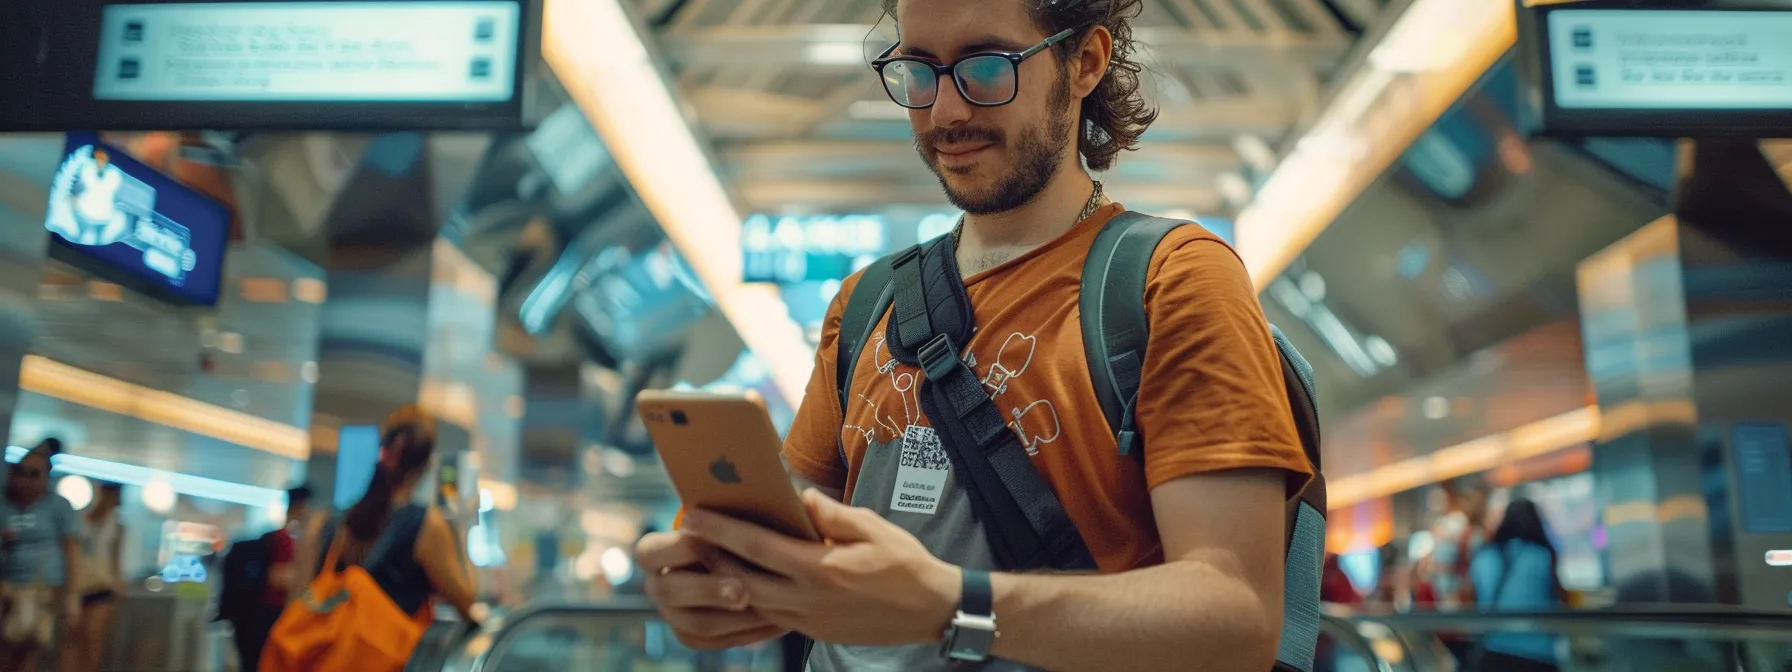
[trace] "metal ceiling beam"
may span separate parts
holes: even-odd
[[[900,205],[925,205],[946,207],[947,203],[937,183],[920,181],[862,180],[791,180],[742,178],[734,181],[732,190],[743,212],[780,212],[788,209],[834,211],[862,211]],[[1122,202],[1150,203],[1157,206],[1185,208],[1199,212],[1212,212],[1225,208],[1223,198],[1212,188],[1200,184],[1117,182],[1110,181],[1109,192]]]
[[[676,66],[728,63],[756,63],[765,67],[804,66],[861,67],[886,45],[872,38],[873,26],[858,24],[818,24],[770,26],[720,26],[682,30],[662,35],[661,39],[667,59]],[[1251,67],[1270,60],[1303,64],[1317,70],[1331,70],[1350,46],[1349,38],[1341,35],[1322,36],[1270,35],[1261,37],[1205,34],[1183,29],[1142,27],[1135,29],[1135,40],[1148,60],[1166,64],[1188,63],[1211,67]]]

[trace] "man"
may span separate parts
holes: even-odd
[[[221,599],[220,617],[232,621],[241,672],[252,672],[256,670],[271,631],[298,585],[297,542],[294,532],[301,532],[308,519],[308,506],[312,492],[307,486],[301,485],[287,491],[287,507],[284,521],[281,527],[254,540],[238,542],[230,552],[235,558],[226,558],[225,595]],[[236,595],[243,595],[243,605],[236,606]],[[232,567],[244,568],[235,572]]]
[[[1441,485],[1444,496],[1444,513],[1433,522],[1432,533],[1435,543],[1432,581],[1446,610],[1458,610],[1475,604],[1473,585],[1469,578],[1470,562],[1486,537],[1489,492],[1485,481],[1475,475],[1454,479]]]
[[[1107,202],[1085,169],[1106,170],[1154,118],[1140,95],[1129,22],[1142,0],[889,0],[901,40],[880,66],[887,93],[909,112],[919,154],[964,216],[954,242],[979,327],[965,354],[1078,529],[1101,569],[1100,575],[990,574],[997,636],[983,663],[946,660],[938,646],[960,610],[966,584],[996,564],[957,478],[929,471],[941,494],[931,506],[898,499],[897,475],[944,459],[900,460],[908,452],[940,449],[913,396],[916,369],[893,361],[877,330],[856,362],[833,361],[843,305],[857,279],[849,279],[829,312],[807,396],[784,447],[796,476],[814,486],[803,497],[826,544],[798,541],[713,512],[690,511],[682,530],[646,536],[637,547],[649,591],[682,641],[699,648],[731,647],[798,631],[817,639],[808,663],[815,670],[1057,669],[1062,670],[1269,670],[1274,663],[1282,617],[1285,501],[1311,477],[1290,413],[1273,341],[1243,265],[1227,246],[1197,226],[1179,227],[1156,250],[1145,297],[1151,330],[1136,421],[1149,442],[1142,465],[1117,455],[1117,443],[1098,407],[1084,358],[1077,314],[1079,270],[1099,228],[1123,208]],[[841,409],[834,388],[836,366],[855,366],[851,402]]]

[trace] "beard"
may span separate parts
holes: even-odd
[[[1069,107],[1070,99],[1068,72],[1066,68],[1050,97],[1051,116],[1043,122],[1022,130],[1011,145],[1003,132],[992,128],[965,126],[934,129],[916,138],[916,150],[939,179],[942,189],[952,205],[966,213],[980,215],[1011,211],[1029,203],[1050,183],[1060,169],[1061,158],[1069,144],[1073,118]],[[936,147],[941,143],[985,142],[998,149],[1007,149],[1014,160],[1007,175],[1001,176],[993,187],[976,191],[953,189],[947,178],[947,171],[940,166]]]

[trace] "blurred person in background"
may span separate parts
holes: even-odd
[[[67,589],[70,578],[81,576],[82,533],[80,520],[68,501],[50,490],[52,458],[63,450],[59,439],[48,438],[29,451],[20,461],[7,469],[4,494],[0,499],[0,597],[3,616],[0,620],[0,669],[9,672],[36,672],[42,652],[55,640],[70,641],[67,629],[80,620],[81,596]]]
[[[1435,545],[1431,557],[1430,583],[1437,593],[1439,607],[1445,610],[1456,610],[1475,604],[1474,585],[1469,579],[1469,564],[1486,537],[1487,506],[1489,491],[1485,481],[1475,475],[1456,479],[1442,485],[1446,509],[1433,523],[1431,530]]]
[[[125,588],[121,562],[121,554],[125,531],[116,514],[121,503],[122,484],[110,482],[99,482],[95,484],[94,498],[82,517],[85,524],[85,549],[82,567],[82,579],[75,584],[83,606],[81,618],[73,627],[71,641],[62,645],[58,672],[98,672],[107,650],[108,635],[119,602],[124,598]]]
[[[359,565],[368,571],[386,594],[406,613],[415,613],[438,597],[447,602],[467,623],[477,622],[473,609],[477,596],[476,573],[465,551],[465,538],[438,504],[419,504],[414,501],[418,485],[427,474],[436,448],[436,420],[417,406],[406,406],[391,414],[384,424],[379,459],[372,479],[363,497],[345,512],[340,525],[328,528],[318,541],[326,557],[332,545],[340,543],[338,566]],[[337,568],[322,567],[321,572]]]
[[[393,412],[382,425],[379,458],[366,492],[319,541],[325,550],[324,565],[305,593],[317,591],[322,583],[351,566],[360,568],[409,621],[424,627],[433,620],[435,599],[446,601],[466,623],[476,626],[481,616],[476,612],[477,584],[475,571],[465,551],[466,541],[437,503],[416,503],[418,487],[428,473],[436,450],[437,427],[435,418],[413,404]],[[332,643],[318,640],[319,616],[329,616],[333,604],[305,597],[278,621],[260,663],[262,669],[316,672],[348,672],[335,667],[317,668],[317,660],[338,659]],[[360,606],[360,611],[379,611],[375,606]],[[368,646],[369,641],[356,641],[357,646]]]
[[[308,485],[300,485],[287,491],[287,507],[283,523],[278,529],[268,533],[272,551],[267,598],[268,604],[276,604],[283,609],[286,603],[301,592],[305,582],[300,577],[299,548],[300,540],[304,538],[304,527],[310,518],[310,503],[314,494]]]
[[[254,672],[273,626],[295,592],[298,555],[294,530],[306,516],[312,494],[309,487],[301,485],[287,491],[285,519],[280,527],[255,539],[244,540],[233,544],[224,562],[223,584],[219,604],[219,618],[233,624],[233,639],[239,658],[239,672]]]
[[[1536,505],[1528,499],[1514,499],[1507,507],[1498,528],[1473,559],[1471,569],[1479,610],[1489,612],[1534,612],[1555,610],[1562,607],[1564,592],[1559,580],[1557,552]],[[1470,655],[1470,671],[1554,672],[1558,669],[1555,636],[1538,634],[1496,634],[1484,635],[1478,655]]]

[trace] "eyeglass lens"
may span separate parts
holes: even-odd
[[[970,57],[955,64],[952,70],[960,92],[968,102],[980,105],[1001,105],[1010,102],[1016,94],[1017,82],[1016,70],[1010,59],[997,55]],[[892,99],[905,108],[926,108],[937,102],[940,83],[933,67],[919,61],[899,59],[890,62],[883,68],[883,83]]]

